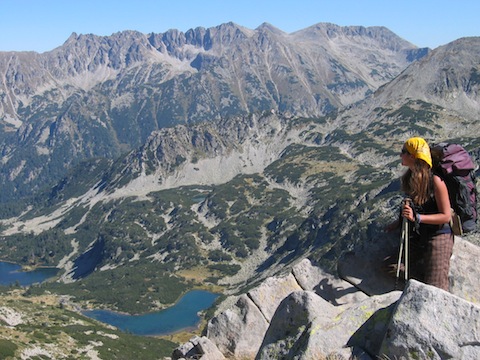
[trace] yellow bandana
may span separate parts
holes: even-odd
[[[423,138],[418,137],[414,137],[409,139],[405,142],[404,147],[408,152],[416,158],[420,159],[426,162],[432,168],[432,160],[431,156],[430,149],[427,143]]]

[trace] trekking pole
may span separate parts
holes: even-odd
[[[403,255],[403,245],[404,247],[403,238],[403,231],[404,227],[403,225],[404,221],[403,219],[402,226],[402,234],[400,238],[400,245],[398,259],[397,261],[396,274],[395,289],[398,289],[398,284],[400,273],[401,260]]]
[[[405,260],[404,271],[404,280],[406,281],[408,280],[409,266],[409,224],[408,220],[404,218],[403,221],[403,227],[402,231],[403,237],[404,247],[405,257],[404,255]]]
[[[407,218],[402,218],[402,226],[400,242],[400,247],[398,259],[397,263],[396,276],[395,289],[399,288],[398,287],[398,283],[400,275],[400,270],[402,258],[404,257],[405,266],[404,267],[404,278],[406,282],[408,279],[408,268],[409,256],[408,252],[409,244],[409,224]],[[406,199],[404,201],[408,203],[409,199]]]

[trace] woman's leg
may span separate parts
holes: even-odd
[[[425,283],[429,284],[448,291],[449,289],[449,281],[448,277],[450,264],[450,260],[453,250],[454,238],[453,234],[440,234],[432,237],[428,243],[425,261]]]

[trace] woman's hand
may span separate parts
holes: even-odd
[[[415,221],[414,212],[408,201],[404,201],[402,207],[402,216],[412,222],[414,222]]]

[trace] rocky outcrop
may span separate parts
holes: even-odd
[[[399,254],[395,244],[373,240],[369,242],[365,243],[358,247],[353,251],[345,254],[338,264],[338,272],[340,277],[350,282],[367,294],[371,295],[380,294],[393,290],[396,282],[392,282],[392,277],[384,271],[376,271],[382,268],[385,254],[388,253],[395,257]],[[449,292],[468,301],[480,304],[479,270],[477,264],[477,262],[480,257],[480,247],[459,237],[455,237],[455,242],[453,254],[451,259],[449,276],[450,286]],[[403,286],[400,282],[399,286]]]
[[[207,336],[215,343],[222,353],[229,354],[230,356],[241,357],[254,358],[260,347],[265,333],[268,329],[269,323],[264,317],[259,309],[247,295],[241,295],[234,306],[209,321],[207,329]]]
[[[396,307],[390,322],[379,354],[391,359],[480,359],[480,307],[442,290],[422,284],[416,281],[410,281]]]
[[[221,360],[225,358],[212,341],[205,337],[194,337],[188,342],[184,344],[178,348],[174,350],[173,358],[177,359],[184,358],[192,358],[196,359],[200,358],[204,360]]]
[[[351,253],[344,260],[348,264],[340,264],[339,269],[352,269],[357,259],[359,273],[347,276],[350,282],[326,273],[306,258],[293,267],[291,272],[278,277],[268,279],[257,287],[239,296],[236,303],[210,320],[205,330],[205,338],[213,343],[212,356],[193,344],[194,338],[185,349],[185,344],[174,351],[173,359],[192,358],[188,353],[195,353],[199,359],[216,359],[217,350],[227,358],[240,359],[321,359],[325,358],[348,359],[372,359],[378,356],[393,359],[427,358],[436,359],[480,359],[480,307],[477,300],[479,270],[473,268],[472,258],[480,256],[480,248],[457,237],[451,264],[452,291],[458,295],[412,280],[407,283],[403,291],[394,290],[395,280],[386,276],[375,286],[365,278],[380,279],[373,274],[379,273],[376,250],[369,255],[361,251]]]
[[[266,333],[256,359],[321,359],[330,356],[349,358],[353,355],[361,354],[366,349],[374,353],[380,346],[379,340],[384,330],[388,316],[388,307],[399,298],[400,292],[394,292],[381,296],[369,298],[348,308],[336,307],[311,291],[303,291],[290,294],[279,306]],[[370,325],[364,324],[370,319]]]
[[[460,297],[476,304],[480,304],[480,294],[479,277],[478,260],[480,257],[479,247],[468,241],[456,238],[454,253],[452,257],[450,271],[450,292]]]

